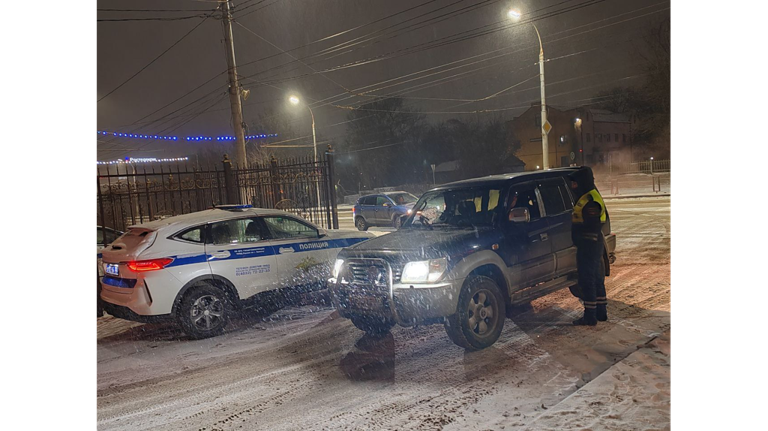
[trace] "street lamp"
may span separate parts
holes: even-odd
[[[582,161],[582,165],[584,165],[584,154],[583,150],[584,144],[582,128],[582,119],[578,116],[574,121],[574,126],[578,133],[577,134]],[[575,156],[573,161],[575,165]]]
[[[314,157],[315,167],[317,168],[318,159],[317,156],[317,149],[315,127],[315,119],[312,111],[309,105],[305,104],[310,113],[312,121],[313,144],[314,152]],[[316,186],[318,211],[321,205],[319,187],[320,189],[320,182],[318,178]],[[301,101],[298,96],[292,95],[289,98],[289,102],[294,105],[300,105]]]
[[[545,97],[544,59],[543,46],[538,29],[533,22],[531,22],[536,32],[540,47],[539,57],[540,75],[541,108],[541,128],[543,159],[543,170],[549,169],[548,140],[548,135],[543,126],[547,123],[547,117]],[[522,15],[518,10],[512,9],[508,11],[508,17],[513,20],[519,20]]]

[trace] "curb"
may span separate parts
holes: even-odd
[[[660,197],[671,197],[671,193],[656,193],[654,194],[631,195],[611,195],[603,196],[603,200],[616,199],[626,199],[637,198]]]

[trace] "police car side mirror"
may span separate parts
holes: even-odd
[[[508,216],[508,221],[515,223],[526,223],[530,222],[530,216],[528,208],[514,208],[509,211]]]
[[[326,231],[322,229],[318,230],[318,238],[322,238],[328,236],[327,231]]]

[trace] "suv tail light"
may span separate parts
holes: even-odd
[[[171,263],[175,259],[169,258],[160,258],[158,259],[145,260],[137,261],[131,261],[127,263],[128,268],[133,272],[137,272],[150,271],[162,269]]]

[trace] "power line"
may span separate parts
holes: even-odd
[[[189,31],[160,54],[147,64],[131,76],[105,95],[98,99],[97,103],[104,99],[129,82],[154,63],[162,57],[177,45],[205,22],[213,13],[211,13],[204,18],[201,22],[196,25]]]
[[[403,78],[439,68],[497,52],[508,49],[509,48],[502,48],[485,53],[473,56],[441,65],[393,78],[374,84],[358,88],[352,91],[357,92],[373,86],[399,80]],[[663,11],[669,8],[665,8],[638,16],[633,17],[595,28],[583,31],[579,33],[548,41],[546,43],[553,43],[568,39],[575,36],[592,32],[600,29],[619,24]],[[319,102],[326,102],[337,99],[334,103],[338,103],[339,101],[349,99],[350,97],[337,98],[344,96],[345,92],[324,98]],[[586,25],[591,25],[595,23],[616,18],[617,17],[662,4],[667,2],[661,2],[654,5],[637,9],[630,12],[621,14],[601,20],[596,21]],[[523,51],[523,48],[510,53],[501,55],[452,68],[454,69],[485,61]],[[372,90],[366,92],[376,91],[381,89],[398,85],[408,81],[393,84],[383,87]],[[426,76],[431,76],[442,72],[436,72]],[[409,80],[410,81],[424,78],[424,77],[416,78]],[[567,32],[567,31],[555,33],[559,34]]]
[[[212,12],[216,9],[210,10],[212,9],[97,9],[97,11],[102,12],[158,12],[162,13],[173,12]]]
[[[345,30],[329,36],[324,37],[287,51],[289,52],[311,45],[340,36],[347,33],[391,18],[401,14],[409,12],[432,3],[437,0],[430,0],[406,9],[372,21],[350,29]],[[195,91],[207,84],[220,75],[226,72],[226,69],[193,89],[184,95],[180,97],[138,120],[137,123],[175,103]],[[262,58],[246,63],[241,64],[240,67],[283,54],[276,54]],[[239,18],[243,17],[241,14]]]
[[[208,16],[205,14],[200,14],[196,15],[192,15],[179,17],[162,17],[140,18],[127,18],[101,19],[97,19],[97,22],[120,22],[143,21],[160,21],[164,22],[171,21],[177,21],[193,19],[200,18],[206,19]]]
[[[341,49],[345,49],[364,42],[351,43],[355,41],[398,26],[409,21],[422,17],[443,9],[439,8],[421,14],[415,17],[394,24],[384,28],[353,39],[349,41],[342,42],[331,47],[323,49],[315,53],[303,57],[302,60],[307,60],[322,56],[326,54],[335,52]],[[286,63],[263,70],[251,76],[259,75],[265,73],[278,69],[296,62],[295,60],[290,62]],[[466,7],[476,7],[477,5],[485,3],[489,1],[500,1],[498,0],[484,0],[479,3]],[[318,60],[311,64],[317,64],[318,62],[327,60],[336,56]],[[448,5],[447,7],[460,3],[463,0],[459,0]],[[437,18],[431,18],[422,22],[428,22]],[[364,47],[355,48],[352,50],[357,50]],[[450,14],[455,13],[456,11],[447,13]],[[403,30],[402,28],[395,31]]]

